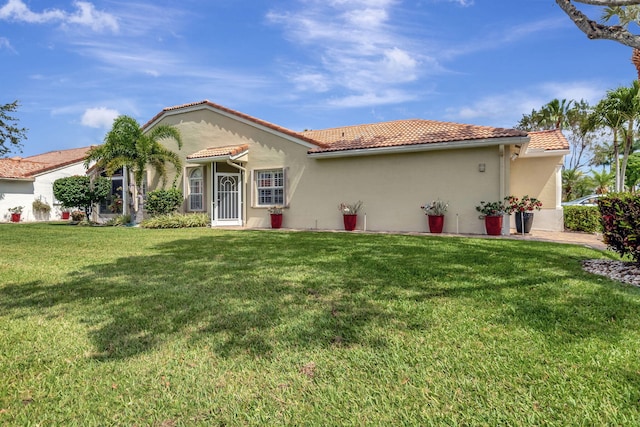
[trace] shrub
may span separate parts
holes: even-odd
[[[45,202],[44,202],[40,199],[35,199],[32,203],[32,207],[33,211],[38,213],[47,214],[51,211],[51,206]]]
[[[601,215],[597,206],[577,206],[566,206],[563,208],[564,214],[564,225],[565,229],[573,231],[590,232],[602,232]]]
[[[617,194],[599,199],[598,204],[602,219],[604,241],[611,248],[622,256],[629,255],[636,263],[640,263],[640,196],[632,195],[628,194]]]
[[[103,224],[106,226],[122,226],[131,223],[131,215],[118,215],[118,216],[111,218]]]
[[[157,229],[164,228],[183,228],[202,227],[206,227],[210,225],[210,219],[206,213],[199,213],[197,214],[173,214],[159,215],[142,221],[140,226],[144,228],[153,228]]]
[[[179,209],[183,202],[183,196],[181,191],[175,188],[170,189],[160,189],[149,192],[145,204],[145,209],[151,216],[164,215],[176,212]]]
[[[83,220],[85,216],[85,213],[81,211],[77,210],[75,210],[70,213],[70,214],[72,221],[79,222]]]

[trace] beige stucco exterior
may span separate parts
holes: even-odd
[[[496,201],[511,193],[526,192],[542,199],[546,206],[555,206],[555,167],[562,158],[520,159],[514,162],[510,159],[511,147],[494,141],[470,148],[456,148],[432,146],[407,152],[397,151],[378,155],[375,150],[356,156],[316,157],[308,154],[313,144],[271,127],[206,106],[195,106],[163,113],[147,125],[147,129],[158,124],[173,125],[181,132],[184,145],[178,152],[186,165],[177,183],[188,198],[188,175],[192,167],[202,167],[204,174],[204,210],[213,216],[215,172],[240,173],[242,181],[242,225],[251,228],[268,228],[270,223],[267,207],[256,206],[256,189],[252,179],[255,171],[281,168],[285,170],[285,188],[286,194],[283,227],[299,229],[342,229],[342,216],[338,209],[339,202],[363,201],[364,205],[359,215],[357,228],[378,231],[428,231],[427,219],[419,206],[438,198],[450,203],[445,219],[444,232],[484,234],[484,224],[475,208],[481,200]],[[249,146],[245,154],[236,158],[225,157],[188,160],[187,156],[207,148],[245,145]],[[149,175],[149,189],[158,188],[157,178]],[[166,146],[176,152],[176,147],[168,142]],[[555,222],[544,220],[545,227]],[[505,220],[505,233],[510,224]]]

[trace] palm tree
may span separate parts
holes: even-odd
[[[606,194],[614,183],[615,174],[612,172],[608,172],[604,171],[600,172],[592,170],[592,181],[595,186],[595,194]]]
[[[561,129],[567,125],[569,113],[570,113],[572,106],[575,102],[572,100],[568,101],[565,99],[560,100],[554,99],[541,108],[541,113],[542,113],[544,122],[549,129]]]
[[[616,177],[615,182],[615,191],[622,191],[628,158],[633,145],[636,124],[640,118],[640,86],[637,81],[634,81],[631,87],[620,87],[614,90],[608,91],[606,97],[601,100],[596,107],[592,120],[603,126],[607,127],[611,130],[613,137],[612,147],[615,173]],[[620,135],[622,138],[622,148],[619,139]],[[620,161],[620,156],[622,150],[622,164]]]
[[[155,126],[150,132],[144,133],[137,121],[129,116],[121,115],[115,119],[112,128],[106,136],[104,144],[93,148],[88,152],[84,162],[87,167],[94,160],[98,168],[104,169],[107,175],[111,175],[120,168],[126,168],[127,173],[132,175],[135,191],[138,196],[138,203],[133,204],[132,223],[140,223],[143,210],[142,186],[147,166],[152,166],[162,180],[163,187],[166,183],[167,175],[166,163],[171,163],[180,174],[182,163],[178,155],[162,146],[159,141],[166,139],[172,139],[176,141],[178,148],[182,148],[182,139],[178,130],[172,126],[164,125]]]
[[[583,186],[584,176],[580,170],[576,169],[566,169],[562,171],[562,181],[563,199],[567,201],[571,200],[577,197],[581,196],[581,187]]]

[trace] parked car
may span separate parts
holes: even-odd
[[[597,206],[597,200],[605,196],[598,194],[590,194],[592,195],[585,196],[571,201],[563,202],[561,206]]]

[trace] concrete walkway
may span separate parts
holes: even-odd
[[[607,247],[604,242],[601,234],[565,231],[559,232],[532,230],[531,232],[522,236],[522,234],[512,234],[509,236],[503,236],[504,238],[508,238],[522,240],[532,240],[553,242],[579,245],[600,250],[605,250]]]

